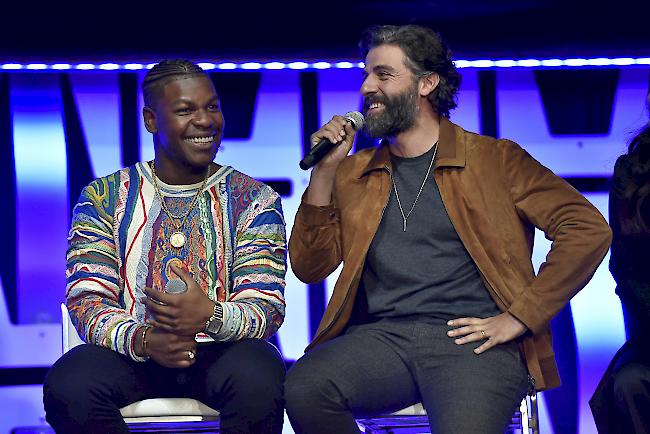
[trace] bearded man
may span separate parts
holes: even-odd
[[[502,433],[531,383],[538,391],[560,385],[548,328],[550,320],[589,280],[610,246],[611,234],[604,218],[582,195],[511,141],[469,133],[448,119],[461,81],[448,48],[436,32],[418,25],[374,27],[365,32],[360,43],[365,61],[362,87],[367,135],[383,139],[378,147],[348,156],[356,133],[339,115],[310,137],[314,145],[324,138],[339,145],[315,166],[294,223],[289,248],[292,269],[303,282],[318,282],[344,264],[313,342],[288,373],[284,392],[288,415],[296,433],[359,433],[354,417],[386,413],[422,401],[433,433]],[[541,229],[553,244],[537,276],[531,262],[534,228]]]

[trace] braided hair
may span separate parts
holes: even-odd
[[[154,66],[146,75],[142,84],[142,89],[145,105],[151,107],[159,97],[163,95],[165,85],[176,80],[202,76],[207,77],[207,75],[201,67],[189,61],[181,59],[164,60]]]

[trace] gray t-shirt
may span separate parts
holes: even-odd
[[[370,246],[364,267],[361,284],[366,293],[369,320],[377,320],[383,318],[411,318],[436,323],[443,323],[450,319],[461,317],[485,317],[497,315],[500,311],[490,296],[479,274],[478,269],[462,243],[445,210],[432,170],[420,196],[407,222],[407,231],[403,232],[403,220],[393,188],[376,234]],[[393,175],[405,216],[413,204],[430,165],[434,147],[426,153],[414,158],[403,158],[392,155]]]

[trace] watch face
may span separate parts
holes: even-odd
[[[218,333],[222,326],[222,322],[220,319],[214,318],[209,322],[209,323],[206,329],[207,332],[216,334],[217,333]]]

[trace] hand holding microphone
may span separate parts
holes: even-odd
[[[362,128],[364,123],[364,117],[359,111],[348,112],[345,116],[335,116],[326,124],[311,136],[312,147],[310,151],[300,163],[300,167],[304,170],[319,164],[319,167],[326,168],[335,169],[350,151],[356,131]]]
[[[301,163],[303,169],[317,164],[311,174],[308,188],[305,197],[305,203],[316,206],[326,206],[331,203],[335,174],[338,167],[348,154],[354,141],[355,131],[362,128],[364,121],[363,115],[358,112],[348,112],[345,117],[335,116],[319,130],[311,136],[312,149]]]
[[[179,294],[183,293],[187,291],[187,286],[183,280],[178,278],[172,278],[174,279],[169,279],[165,286],[164,291],[169,294]]]
[[[179,300],[178,295],[188,292],[188,286],[184,281],[178,278],[168,280],[163,293],[154,292],[150,287],[144,290],[148,296],[144,303],[155,317],[148,321],[151,327],[146,332],[146,347],[143,334],[138,342],[140,350],[139,354],[149,356],[159,364],[169,368],[185,368],[191,366],[195,361],[197,344],[193,335],[180,334],[170,330],[168,324],[169,319],[165,316],[164,312],[170,313],[174,306],[169,306],[174,304]]]

